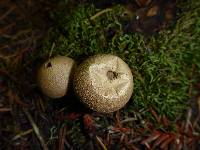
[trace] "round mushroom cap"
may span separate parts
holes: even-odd
[[[73,85],[75,93],[86,106],[95,111],[103,113],[108,113],[116,111],[121,108],[127,103],[131,96],[133,92],[133,77],[130,69],[128,65],[120,58],[116,56],[108,54],[100,54],[88,58],[79,65],[75,72]]]
[[[70,83],[72,71],[75,63],[74,60],[68,57],[62,56],[59,56],[52,58],[47,61],[39,68],[37,76],[37,81],[40,88],[43,93],[44,94],[49,97],[52,98],[58,98],[62,97],[67,93]]]

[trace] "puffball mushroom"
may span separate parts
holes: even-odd
[[[69,86],[71,78],[72,71],[74,67],[75,61],[72,59],[68,57],[62,56],[59,56],[52,58],[47,61],[39,68],[37,76],[37,81],[40,88],[43,93],[44,94],[49,97],[52,98],[58,98],[62,97],[67,93]]]
[[[100,54],[88,58],[79,65],[75,72],[73,83],[74,91],[75,93],[86,106],[95,111],[103,113],[108,113],[116,111],[121,108],[127,103],[131,96],[133,92],[133,77],[130,69],[128,65],[120,58],[116,56],[108,54]]]

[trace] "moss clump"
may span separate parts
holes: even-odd
[[[40,52],[39,57],[47,57],[53,43],[57,46],[54,48],[53,55],[63,55],[72,57],[79,61],[83,58],[94,54],[105,53],[109,53],[117,55],[127,62],[133,71],[134,77],[135,91],[130,101],[130,102],[124,110],[125,112],[129,112],[142,109],[152,107],[161,115],[165,115],[172,119],[182,114],[188,107],[190,96],[188,91],[190,86],[195,83],[200,74],[200,37],[200,16],[198,15],[200,12],[200,2],[193,1],[188,4],[183,3],[181,7],[184,12],[180,14],[176,25],[172,25],[170,29],[165,30],[154,36],[146,38],[145,36],[132,33],[123,33],[122,11],[124,11],[124,7],[118,5],[113,7],[112,10],[101,15],[92,20],[90,18],[100,11],[91,5],[80,5],[68,15],[63,11],[54,13],[53,17],[57,22],[57,26],[49,32],[49,36],[45,40],[43,48]]]

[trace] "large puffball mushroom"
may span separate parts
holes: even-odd
[[[103,113],[108,113],[113,112],[123,107],[127,103],[131,96],[133,91],[133,77],[130,69],[128,65],[120,58],[116,56],[108,54],[100,54],[88,58],[79,65],[75,72],[73,83],[75,93],[86,106],[95,111]]]
[[[75,64],[74,60],[68,57],[62,56],[59,56],[52,58],[47,61],[39,68],[37,76],[37,81],[40,88],[43,94],[51,98],[59,98],[64,96],[67,92],[70,84],[70,80],[72,80],[71,75]]]

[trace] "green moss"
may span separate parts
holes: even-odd
[[[96,14],[99,10],[97,10],[92,6],[79,6],[79,7],[75,9],[71,16],[67,14],[65,16],[62,12],[61,14],[64,16],[61,21],[60,16],[58,21],[57,19],[58,24],[57,28],[53,29],[53,33],[50,33],[48,40],[45,43],[43,54],[47,52],[45,51],[50,49],[53,42],[53,41],[56,42],[57,46],[55,52],[54,50],[54,55],[60,54],[63,55],[69,55],[76,58],[82,55],[92,55],[96,53],[102,52],[103,53],[111,53],[112,51],[116,54],[116,50],[110,49],[108,49],[108,42],[104,35],[106,31],[110,28],[114,28],[119,31],[121,30],[121,25],[117,19],[118,18],[117,14],[114,13],[119,10],[122,14],[122,9],[119,5],[111,11],[108,12],[100,16],[93,20],[90,20],[90,16],[91,17]],[[53,17],[57,17],[60,13],[56,13]],[[53,40],[52,38],[53,35]]]
[[[63,11],[54,13],[53,17],[57,22],[57,26],[50,31],[49,34],[44,43],[43,50],[40,51],[39,57],[43,58],[48,57],[53,43],[56,45],[53,51],[53,55],[64,55],[69,56],[79,61],[85,57],[100,53],[111,53],[120,56],[124,61],[128,63],[134,74],[134,85],[135,83],[134,93],[129,103],[125,108],[124,111],[129,112],[136,110],[145,109],[152,107],[157,111],[159,115],[165,115],[172,119],[183,114],[189,105],[190,96],[188,93],[190,85],[195,83],[200,74],[200,38],[200,16],[198,15],[200,12],[200,2],[193,1],[189,3],[183,3],[181,6],[184,12],[180,14],[176,25],[171,26],[171,29],[167,29],[152,37],[148,38],[148,43],[147,38],[139,34],[125,34],[122,30],[123,23],[121,15],[124,10],[122,6],[114,6],[111,11],[106,12],[92,20],[90,18],[100,11],[96,9],[91,5],[79,6],[72,12],[68,14]],[[115,32],[114,37],[108,34],[110,30]],[[191,78],[191,72],[195,72],[195,74]],[[147,113],[147,117],[151,118],[151,116]],[[195,66],[195,71],[193,67],[192,66]]]

